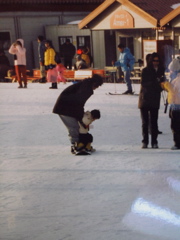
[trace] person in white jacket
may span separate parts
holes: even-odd
[[[178,66],[176,62],[174,62],[171,66],[172,72],[177,71],[177,75],[175,79],[174,79],[170,82],[166,81],[166,82],[161,83],[162,87],[167,91],[168,91],[168,102],[170,105],[170,110],[169,115],[171,119],[171,127],[173,134],[174,146],[170,149],[175,150],[179,150],[180,148],[180,62]]]
[[[168,68],[170,72],[170,75],[171,81],[176,78],[179,71],[180,61],[180,53],[179,56],[177,58],[173,59],[171,63],[169,64]]]
[[[14,55],[14,60],[15,70],[17,78],[19,85],[18,89],[19,88],[27,88],[27,83],[26,66],[26,49],[24,47],[24,40],[22,39],[17,39],[11,46],[9,50],[9,53]],[[22,83],[22,79],[23,79],[24,85],[23,87]]]

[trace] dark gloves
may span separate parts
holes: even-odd
[[[158,83],[164,82],[166,80],[164,75],[158,78],[157,79]]]

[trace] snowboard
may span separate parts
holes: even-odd
[[[84,149],[80,150],[82,151],[77,151],[75,154],[76,156],[81,155],[92,155],[90,154],[96,151],[93,147],[91,151],[87,151]]]
[[[76,156],[81,155],[91,155],[91,153],[86,151],[87,150],[82,149],[84,150],[78,151],[75,153]]]

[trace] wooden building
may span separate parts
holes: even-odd
[[[174,4],[178,2],[172,0],[168,1],[162,0],[153,0],[149,1],[141,0],[106,0],[98,7],[83,19],[79,24],[79,29],[91,29],[91,31],[104,31],[104,35],[105,65],[109,65],[112,59],[116,58],[118,54],[117,50],[117,46],[119,42],[123,43],[128,47],[135,56],[136,59],[145,59],[146,54],[157,50],[163,57],[166,65],[167,66],[173,55],[179,54],[180,44],[180,4]],[[95,52],[99,49],[98,47]]]

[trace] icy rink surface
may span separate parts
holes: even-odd
[[[93,127],[90,131],[94,138],[93,146],[98,150],[90,156],[75,156],[70,153],[70,146],[66,129],[58,116],[51,112],[57,98],[63,89],[72,84],[59,84],[57,90],[49,90],[50,84],[29,83],[28,89],[17,89],[17,83],[0,83],[0,221],[0,240],[167,240],[180,240],[180,151],[173,151],[169,149],[173,146],[173,138],[170,128],[170,120],[164,112],[163,98],[159,115],[159,129],[164,133],[158,137],[159,149],[141,149],[141,123],[139,109],[137,108],[138,96],[115,96],[105,95],[109,92],[122,92],[126,90],[125,84],[103,84],[86,103],[85,110],[99,109],[101,113],[101,119],[94,122]],[[134,87],[136,94],[140,91],[137,83]]]

